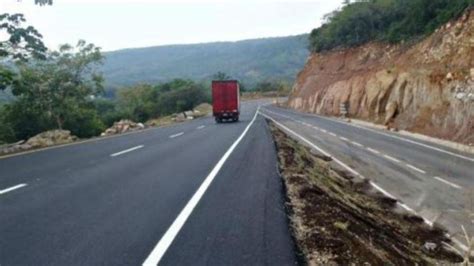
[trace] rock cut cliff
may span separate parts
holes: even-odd
[[[378,43],[371,43],[354,48],[311,54],[303,70],[299,73],[288,103],[290,107],[303,111],[336,116],[340,115],[340,105],[345,104],[351,117],[370,121],[401,129],[468,144],[474,143],[474,10],[469,10],[459,19],[443,26],[426,39],[410,44],[389,45]]]

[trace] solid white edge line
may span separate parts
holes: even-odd
[[[414,170],[423,174],[427,174],[425,173],[427,172],[414,166],[410,164],[406,164],[406,166]]]
[[[175,138],[183,135],[184,133],[185,132],[181,132],[173,135],[170,135],[169,138]]]
[[[112,157],[114,157],[130,152],[144,147],[144,145],[140,145],[138,146],[132,147],[132,148],[121,151],[110,155]]]
[[[356,171],[345,164],[341,161],[336,158],[335,158],[330,154],[324,150],[314,144],[310,141],[295,132],[277,121],[271,117],[261,112],[260,113],[260,114],[271,120],[285,130],[293,135],[297,137],[309,145],[313,148],[320,152],[324,155],[330,157],[336,162],[356,176],[359,176],[365,179],[363,176]]]
[[[151,265],[157,265],[160,261],[175,238],[208,188],[228,158],[247,133],[254,122],[259,112],[259,108],[257,108],[254,117],[241,134],[218,162],[194,194],[162,237],[142,265],[148,266]]]
[[[24,184],[19,184],[2,190],[0,190],[0,195],[3,194],[5,194],[14,190],[27,186],[27,184],[26,184],[22,183]]]
[[[330,157],[336,162],[353,173],[355,172],[357,176],[363,179],[367,179],[366,178],[354,170],[338,160],[325,151],[321,149],[301,136],[282,124],[277,121],[271,117],[261,112],[260,114],[271,120],[282,128],[286,130],[299,138],[325,155]],[[410,212],[421,217],[425,223],[431,227],[433,227],[434,223],[416,212],[416,211],[407,205],[398,201],[397,200],[397,205]],[[394,199],[398,199],[382,188],[374,182],[370,181],[371,186],[379,191],[386,196]],[[454,243],[464,251],[468,251],[468,247],[460,241],[454,237],[448,234],[446,234],[447,237],[453,240]]]
[[[458,189],[462,189],[462,187],[456,184],[446,180],[440,177],[436,176],[434,176],[434,180],[435,179],[452,187]]]
[[[276,124],[291,134],[297,137],[306,143],[326,156],[331,157],[333,161],[334,161],[350,172],[362,179],[367,180],[365,177],[344,163],[316,145],[311,142],[302,136],[298,134],[284,125],[278,122],[271,117],[261,112],[260,114],[271,120]],[[371,181],[369,183],[376,189],[386,196],[396,200],[396,197],[382,188],[378,185]],[[397,201],[397,204],[408,211],[417,214],[414,210],[405,204],[401,203]],[[433,224],[427,220],[428,219],[423,218],[427,224]]]
[[[369,128],[345,122],[339,121],[326,117],[318,115],[307,113],[300,113],[303,115],[307,115],[317,117],[326,120],[338,123],[355,127],[376,133],[382,135],[401,140],[410,143],[434,150],[460,158],[474,162],[474,158],[469,157],[452,152],[439,148],[426,144],[409,139],[382,132]],[[288,112],[293,113],[292,111],[288,111]]]

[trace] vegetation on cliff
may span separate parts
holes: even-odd
[[[404,41],[429,34],[448,21],[461,15],[465,9],[473,5],[474,0],[359,0],[351,1],[347,0],[344,7],[327,15],[326,20],[322,27],[313,30],[310,35],[310,47],[311,51],[316,52],[326,51],[336,48],[346,48],[358,46],[371,41],[383,41],[393,43]]]

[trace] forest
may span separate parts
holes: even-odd
[[[440,26],[446,23],[450,20],[460,16],[466,9],[473,6],[474,0],[358,0],[352,1],[346,0],[343,7],[325,16],[325,23],[319,28],[314,29],[311,33],[309,37],[310,48],[312,52],[321,52],[339,48],[348,48],[358,46],[368,42],[375,41],[391,43],[407,42],[430,34]]]

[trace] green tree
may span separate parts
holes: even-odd
[[[120,108],[120,112],[124,118],[127,118],[136,121],[144,122],[154,117],[158,116],[160,111],[158,107],[158,90],[152,86],[147,84],[141,84],[125,89],[119,90],[117,99],[118,105]]]
[[[26,27],[22,25],[26,20],[22,14],[0,14],[0,34],[6,35],[6,38],[0,41],[0,90],[3,90],[11,85],[14,81],[16,77],[15,72],[12,68],[12,65],[16,62],[22,61],[24,62],[30,59],[44,59],[47,50],[41,39],[42,39],[42,35],[34,28],[30,26]]]
[[[45,5],[51,5],[53,4],[53,0],[35,0],[35,4],[42,6]]]
[[[474,0],[356,0],[354,1],[345,1],[342,8],[327,15],[324,25],[312,31],[309,38],[310,44],[310,49],[314,52],[319,52],[339,48],[344,48],[357,46],[372,41],[383,41],[395,43],[411,39],[430,34],[437,28],[448,21],[461,15],[462,12],[474,4]]]
[[[150,119],[171,114],[193,109],[196,106],[201,103],[210,101],[208,91],[204,85],[190,80],[176,79],[169,82],[158,84],[154,86],[143,84],[119,90],[117,100],[117,111],[122,117],[134,120],[140,122],[144,122]]]
[[[214,80],[230,80],[231,78],[230,76],[223,72],[220,72],[220,71],[216,73],[212,76],[213,81]]]
[[[5,107],[5,119],[13,128],[17,138],[23,139],[45,130],[54,129],[67,129],[79,137],[88,137],[99,134],[104,127],[94,108],[93,99],[103,92],[103,79],[96,67],[103,61],[100,49],[83,41],[79,41],[75,47],[63,44],[58,51],[50,53],[45,61],[39,61],[18,64],[19,71],[18,78],[12,85],[12,92],[18,99]]]

